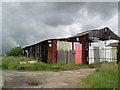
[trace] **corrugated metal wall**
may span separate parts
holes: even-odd
[[[104,47],[104,53],[105,51],[104,56],[105,54],[104,58],[105,56],[105,61],[111,62],[112,60],[112,47]]]
[[[75,50],[72,50],[72,42],[61,41],[57,41],[57,63],[63,62],[65,64],[75,64]]]
[[[57,40],[53,40],[52,43],[52,64],[55,64],[57,61],[57,57],[56,59],[57,55]]]
[[[71,49],[72,42],[59,41],[57,41],[57,51],[70,51]]]
[[[48,47],[48,58],[47,61],[48,59],[47,63],[52,64],[52,47]]]
[[[88,61],[89,55],[89,50],[88,52],[89,48],[89,36],[87,35],[83,35],[85,36],[81,36],[79,39],[79,41],[82,45],[82,60],[83,64],[89,64],[89,59]]]
[[[115,48],[109,47],[104,47],[100,48],[102,47],[97,47],[89,46],[89,64],[93,63],[98,62],[106,61],[111,62],[114,60],[116,60],[117,53]]]
[[[94,47],[94,56],[95,60],[93,61],[97,62],[100,62],[100,58],[99,47]]]
[[[91,64],[95,62],[94,59],[94,47],[90,46],[89,47],[89,64]]]
[[[113,60],[117,60],[117,47],[112,47],[112,58]]]

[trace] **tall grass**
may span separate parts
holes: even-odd
[[[22,56],[18,57],[11,56],[7,57],[3,56],[5,57],[2,57],[2,69],[11,70],[17,70],[19,65],[21,65],[17,62],[22,61],[31,61],[33,59],[29,58],[23,57]]]
[[[33,64],[28,64],[30,63],[26,64],[20,64],[17,62],[22,61],[29,61],[34,59],[23,57],[3,57],[2,60],[2,69],[5,70],[21,70],[36,71],[55,71],[68,70],[72,70],[84,68],[89,68],[89,66],[87,65],[81,65],[67,64],[60,63],[54,64],[48,64],[41,62]]]
[[[96,71],[96,72],[83,79],[85,81],[88,86],[88,87],[93,88],[118,88],[118,65],[114,62],[109,63],[105,62],[101,64],[99,69],[98,67]]]

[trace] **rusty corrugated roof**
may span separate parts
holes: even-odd
[[[120,40],[120,37],[113,32],[107,27],[99,29],[84,31],[86,32],[79,33],[70,37],[66,38],[57,38],[59,39],[56,38],[58,40],[68,40],[74,38],[81,37],[85,35],[88,35],[89,36],[89,40],[92,40],[92,36],[93,37],[99,38],[99,40],[111,40],[109,39],[114,40]],[[25,48],[35,45],[36,45],[45,41],[51,40],[55,40],[55,37],[54,39],[47,39],[42,41],[35,44],[24,47]]]
[[[105,27],[105,28],[93,30],[86,31],[75,35],[68,38],[68,39],[73,38],[81,37],[85,35],[89,35],[89,39],[93,39],[91,38],[93,37],[99,38],[99,40],[111,40],[109,39],[116,40],[120,40],[120,37],[118,36],[114,33],[107,27]]]

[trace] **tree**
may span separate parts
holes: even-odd
[[[6,55],[9,56],[18,56],[23,55],[23,50],[20,46],[18,47],[12,48],[12,50],[8,52],[6,52]]]

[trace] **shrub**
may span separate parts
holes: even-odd
[[[6,52],[6,55],[9,56],[19,56],[23,55],[23,51],[21,47],[14,47],[16,48],[12,48],[12,50],[8,52]]]

